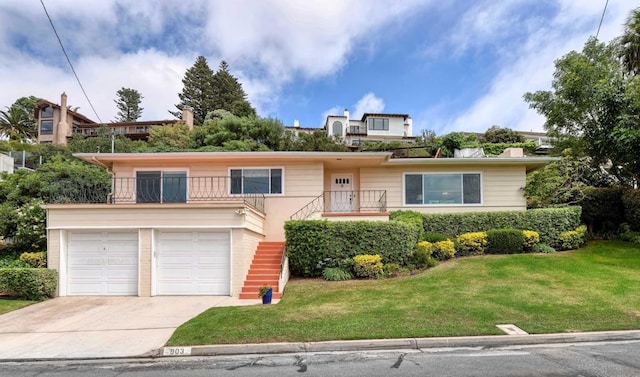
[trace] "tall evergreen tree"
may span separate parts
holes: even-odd
[[[229,72],[228,64],[223,60],[220,64],[218,70],[213,76],[214,98],[214,103],[215,109],[223,109],[231,112],[237,116],[256,116],[255,110],[247,100],[247,96],[238,79]]]
[[[143,110],[140,106],[142,95],[135,89],[121,87],[121,89],[117,91],[117,99],[114,100],[118,109],[117,116],[115,120],[117,122],[133,122],[140,118]]]
[[[210,68],[204,56],[198,56],[193,66],[187,70],[182,81],[184,86],[182,92],[178,94],[181,103],[175,105],[179,111],[169,111],[175,116],[179,118],[182,110],[184,106],[188,106],[193,110],[194,118],[194,124],[198,126],[202,125],[208,112],[216,109],[213,82],[214,73]]]

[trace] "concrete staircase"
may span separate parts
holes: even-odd
[[[255,253],[248,273],[239,297],[241,299],[259,299],[258,292],[259,288],[263,285],[269,285],[273,287],[273,299],[277,299],[281,298],[282,294],[279,289],[279,278],[281,270],[281,263],[285,245],[285,242],[260,242]]]

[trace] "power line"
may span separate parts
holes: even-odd
[[[597,41],[599,33],[601,27],[605,14],[608,4],[608,0],[606,0],[605,7],[604,7],[600,22],[597,31],[596,35],[595,37]]]
[[[56,37],[60,45],[64,55],[82,91],[92,110],[99,122],[103,123],[101,119],[97,113],[84,88],[76,72],[66,51],[64,47],[60,37],[56,29],[48,12],[44,3],[44,0],[40,0],[46,15],[50,23]]]

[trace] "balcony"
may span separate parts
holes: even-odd
[[[157,203],[210,203],[236,201],[245,203],[264,213],[264,194],[258,193],[231,194],[231,177],[225,176],[195,177],[184,177],[167,176],[163,177],[113,178],[111,184],[84,184],[69,180],[61,180],[52,183],[50,189],[50,204],[90,204]],[[250,179],[244,179],[244,185],[251,183]],[[259,182],[253,187],[259,187]]]
[[[361,190],[359,191],[326,191],[291,216],[290,220],[301,220],[308,219],[317,214],[325,215],[330,214],[345,214],[343,215],[356,214],[362,216],[369,214],[375,215],[386,213],[387,208],[386,197],[386,190]]]
[[[360,126],[355,126],[351,125],[353,126],[349,126],[347,130],[347,135],[367,135],[367,129],[366,125]]]

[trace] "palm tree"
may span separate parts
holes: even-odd
[[[620,39],[620,43],[621,47],[620,56],[625,71],[630,75],[634,76],[640,72],[640,8],[634,8],[629,14],[624,26],[624,32]]]
[[[7,107],[7,111],[0,111],[0,136],[8,137],[10,140],[25,141],[29,141],[33,136],[33,130],[31,127],[28,114],[21,108],[17,106]]]

